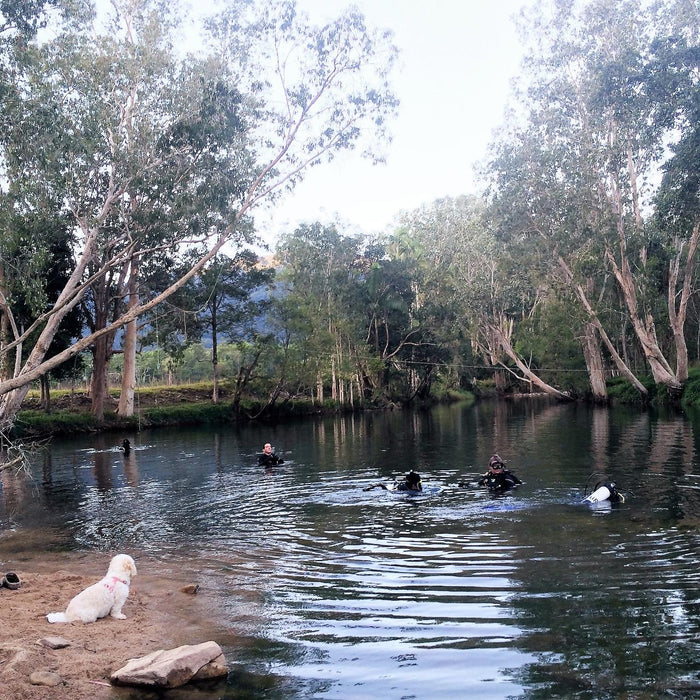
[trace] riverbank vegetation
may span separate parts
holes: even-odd
[[[193,384],[158,385],[136,388],[136,412],[131,417],[119,417],[115,410],[108,410],[100,421],[92,414],[90,397],[85,391],[73,389],[53,390],[52,409],[48,411],[42,406],[42,394],[35,390],[29,392],[12,430],[12,436],[16,438],[39,437],[101,431],[138,431],[147,428],[186,425],[218,425],[260,419],[271,421],[287,420],[307,416],[315,416],[348,411],[348,407],[330,399],[320,403],[312,399],[301,397],[288,397],[271,408],[265,400],[248,397],[233,409],[233,386],[226,379],[219,384],[219,401],[212,401],[213,383],[204,381]],[[451,392],[440,398],[444,401],[474,401],[474,395],[467,392]],[[118,389],[112,389],[109,400],[114,409],[118,404]],[[357,410],[378,408],[368,405],[357,406]]]
[[[33,15],[41,3],[19,2],[0,30],[2,105],[0,219],[0,426],[5,432],[28,407],[27,391],[41,387],[40,409],[50,410],[57,384],[89,384],[90,414],[98,426],[112,419],[157,421],[157,407],[139,410],[139,393],[151,382],[210,380],[212,393],[198,410],[209,418],[270,416],[289,406],[336,407],[341,410],[428,402],[455,395],[543,392],[560,400],[696,403],[700,397],[693,367],[700,366],[700,305],[696,289],[700,227],[700,17],[695,3],[665,0],[650,5],[626,0],[539,4],[522,16],[526,55],[507,123],[494,137],[480,170],[481,192],[443,199],[399,215],[391,232],[347,231],[342,224],[311,221],[283,235],[269,255],[256,251],[255,206],[294,185],[308,168],[362,143],[377,157],[397,104],[388,83],[396,52],[389,33],[371,30],[353,10],[326,27],[311,27],[291,3],[238,3],[207,25],[209,53],[195,56],[175,51],[179,4],[165,22],[162,5],[148,0],[115,4],[111,25],[77,13],[84,6],[55,0],[48,15]],[[284,48],[299,61],[294,67],[274,59]],[[50,39],[37,31],[44,18],[51,23]],[[109,386],[116,384],[118,403],[113,407]]]

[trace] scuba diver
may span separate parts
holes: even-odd
[[[613,504],[621,503],[625,503],[625,496],[619,491],[614,481],[601,481],[595,484],[591,493],[583,499],[585,502],[594,504],[608,501]]]
[[[266,443],[263,448],[263,452],[258,454],[258,464],[262,466],[269,467],[284,463],[284,460],[276,455],[270,443]]]
[[[505,464],[498,454],[493,454],[489,461],[489,470],[481,476],[477,483],[480,486],[486,486],[491,492],[504,492],[514,487],[523,483],[516,475],[506,468]]]
[[[410,470],[404,478],[399,482],[395,482],[394,486],[395,490],[402,491],[422,491],[422,484],[420,475],[413,470]]]
[[[362,490],[368,491],[378,487],[390,491],[399,491],[413,493],[422,492],[422,483],[420,475],[411,469],[401,481],[395,481],[393,485],[388,486],[383,483],[378,483],[365,488]]]

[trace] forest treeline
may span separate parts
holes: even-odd
[[[121,383],[119,415],[132,415],[136,383],[145,381],[153,356],[170,375],[195,361],[211,374],[215,402],[221,378],[233,391],[235,409],[248,394],[264,399],[268,407],[295,397],[350,406],[423,401],[490,387],[499,392],[542,391],[563,400],[607,401],[613,392],[641,402],[688,397],[691,369],[700,359],[700,307],[696,287],[700,200],[700,5],[696,0],[535,2],[519,17],[526,54],[503,126],[495,133],[479,170],[480,190],[401,212],[391,232],[349,231],[342,224],[312,221],[282,235],[272,251],[261,257],[254,216],[259,206],[277,207],[283,193],[342,149],[357,149],[379,160],[398,104],[389,84],[397,52],[390,32],[368,28],[360,12],[352,8],[325,27],[312,26],[291,1],[233,3],[203,24],[197,50],[186,51],[180,4],[150,0],[115,0],[98,14],[88,0],[18,0],[0,7],[0,91],[3,95],[0,137],[0,424],[10,426],[31,384],[89,373],[94,416],[103,416],[111,368]]]

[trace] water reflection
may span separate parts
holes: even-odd
[[[136,448],[132,448],[127,452],[123,453],[124,468],[126,484],[131,487],[138,486],[139,480],[139,476],[136,452]]]
[[[177,567],[190,579],[204,581],[216,634],[238,666],[230,681],[246,683],[252,697],[549,697],[692,696],[698,635],[698,506],[700,494],[693,421],[681,417],[562,405],[528,400],[465,407],[440,407],[430,412],[386,412],[320,419],[284,425],[235,427],[225,431],[169,430],[133,436],[131,453],[123,455],[108,436],[57,442],[36,466],[35,485],[3,472],[0,523],[46,534],[47,547],[128,552]],[[492,500],[482,490],[457,488],[460,479],[482,472],[496,450],[526,483],[504,498]],[[615,480],[630,497],[622,506],[596,512],[581,503],[585,481],[595,471]],[[363,487],[412,469],[420,471],[427,492],[416,498]],[[268,471],[257,466],[258,447],[269,440],[285,458],[285,464]]]

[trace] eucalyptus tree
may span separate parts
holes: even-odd
[[[48,222],[49,217],[43,211],[29,215],[14,206],[19,193],[12,191],[12,185],[6,175],[8,161],[11,157],[0,137],[0,261],[0,348],[4,347],[12,337],[18,335],[18,327],[27,322],[28,314],[34,313],[46,303],[46,296],[42,284],[42,273],[50,259],[50,244],[43,239],[38,221]],[[19,102],[19,94],[24,68],[28,59],[25,48],[46,21],[46,11],[55,3],[51,0],[12,0],[0,2],[0,133],[8,132]],[[11,357],[3,352],[0,356],[0,379],[6,379],[21,365],[22,349],[21,345],[15,354],[14,365]],[[10,303],[14,298],[23,308],[23,317],[15,320],[10,310]],[[60,217],[54,216],[48,226],[53,231],[61,225]],[[28,199],[32,195],[23,193]]]
[[[355,281],[360,273],[357,263],[363,242],[358,238],[341,234],[336,226],[315,223],[302,225],[282,238],[275,254],[280,266],[280,299],[277,304],[279,321],[284,320],[284,333],[290,333],[293,346],[298,352],[295,373],[309,386],[316,401],[323,402],[326,387],[330,387],[331,399],[343,402],[353,383],[357,386],[362,384],[352,369],[352,365],[363,366],[364,359],[357,337],[361,335],[357,323],[358,307],[354,298]]]
[[[605,344],[619,371],[644,395],[647,391],[608,335],[604,321],[611,317],[609,306],[616,298],[611,292],[611,276],[600,262],[604,260],[604,250],[597,239],[591,237],[591,225],[579,214],[586,192],[590,192],[590,184],[583,178],[578,182],[576,174],[584,174],[576,149],[567,150],[568,144],[543,139],[540,126],[536,125],[509,137],[507,141],[499,143],[489,167],[492,181],[489,197],[488,218],[502,247],[508,250],[512,258],[520,258],[521,270],[527,270],[530,262],[537,260],[547,287],[568,294],[573,293],[586,314],[586,319],[579,331],[594,399],[604,402],[607,397],[601,341]],[[569,182],[560,174],[565,171],[571,173],[573,182]],[[552,142],[557,144],[557,153],[551,153]],[[558,116],[552,116],[548,123],[549,127]]]
[[[186,315],[176,314],[176,318],[189,318],[186,332],[189,343],[206,337],[211,339],[211,360],[213,385],[212,400],[215,404],[219,398],[219,355],[218,351],[220,339],[225,339],[234,344],[244,345],[254,343],[258,335],[264,332],[264,315],[269,305],[269,288],[274,276],[274,268],[261,266],[259,257],[250,250],[245,249],[240,251],[232,258],[222,254],[217,255],[192,281],[187,296],[188,309]]]
[[[417,261],[414,285],[417,309],[425,316],[429,317],[433,332],[439,337],[443,354],[447,352],[448,356],[440,372],[447,385],[459,386],[464,382],[470,384],[473,376],[464,367],[473,364],[473,349],[471,339],[471,320],[461,279],[463,273],[468,275],[472,262],[467,255],[463,260],[458,252],[466,239],[470,236],[470,230],[478,219],[473,215],[479,201],[474,197],[463,196],[455,198],[444,198],[402,215],[394,236],[398,245],[405,249]]]
[[[471,347],[465,338],[463,318],[457,305],[451,284],[453,280],[448,273],[448,264],[438,232],[429,222],[430,216],[428,207],[414,212],[406,213],[401,216],[398,227],[385,243],[385,256],[401,264],[411,290],[409,317],[411,328],[420,329],[420,343],[414,343],[401,350],[406,359],[402,363],[408,384],[408,394],[422,399],[430,397],[433,385],[437,382],[445,389],[458,389],[466,375],[461,369],[464,364],[471,364]]]
[[[589,340],[594,329],[599,341],[588,345],[599,365],[601,342],[617,368],[644,395],[646,390],[620,352],[619,342],[605,322],[606,306],[615,303],[609,280],[613,279],[640,349],[656,383],[677,392],[687,377],[687,355],[682,329],[694,274],[696,245],[692,228],[686,228],[674,245],[670,236],[655,230],[646,216],[652,205],[655,177],[668,154],[667,146],[688,128],[677,92],[672,89],[675,71],[653,48],[680,28],[697,49],[697,8],[691,3],[669,0],[649,5],[626,1],[595,0],[584,4],[555,4],[551,16],[541,10],[529,27],[536,44],[529,58],[525,92],[521,97],[526,122],[511,129],[497,144],[491,164],[491,199],[500,220],[500,231],[510,242],[528,240],[549,255],[552,276],[560,276],[574,291],[589,320]],[[689,85],[697,83],[697,70],[684,71]],[[665,74],[666,82],[651,77],[650,67]],[[660,271],[665,267],[671,283],[664,288]],[[678,10],[693,6],[682,24]]]
[[[395,236],[378,240],[367,246],[363,252],[364,271],[357,284],[359,308],[363,311],[364,343],[374,359],[375,371],[370,377],[377,397],[407,402],[416,397],[424,399],[429,397],[432,384],[438,376],[437,367],[448,359],[447,349],[440,332],[445,329],[437,321],[443,308],[434,304],[434,299],[426,294],[421,258],[422,250],[409,238],[398,231]]]
[[[516,258],[494,236],[488,225],[483,203],[475,197],[444,198],[404,218],[403,223],[411,237],[425,245],[428,260],[427,267],[438,271],[442,279],[437,291],[443,308],[451,309],[451,317],[455,325],[490,366],[499,367],[520,381],[560,398],[569,399],[567,394],[544,380],[529,360],[528,354],[518,351],[516,340],[518,323],[533,316],[543,301],[543,289],[536,274],[539,270],[533,259]],[[506,379],[502,373],[496,372],[496,385],[504,389]]]
[[[675,141],[669,145],[671,156],[663,165],[663,177],[655,199],[656,223],[666,245],[672,251],[668,268],[668,313],[678,359],[680,378],[687,378],[688,354],[684,329],[688,308],[693,291],[696,252],[700,237],[700,100],[700,9],[695,2],[678,3],[675,13],[668,19],[671,25],[669,33],[654,42],[645,76],[649,92],[656,100],[655,122],[675,135]]]
[[[76,265],[56,303],[2,349],[8,352],[20,346],[34,331],[41,331],[30,353],[12,377],[0,383],[0,424],[11,424],[32,381],[161,303],[204,268],[226,245],[245,240],[254,209],[297,183],[307,168],[328,161],[338,150],[359,147],[375,157],[397,104],[387,82],[396,55],[389,33],[368,29],[361,14],[351,9],[324,27],[313,27],[292,1],[235,3],[209,25],[213,42],[204,58],[183,57],[174,51],[170,20],[181,10],[180,6],[148,0],[124,3],[114,0],[114,23],[103,33],[97,24],[55,26],[49,38],[30,47],[36,58],[23,81],[10,129],[1,136],[8,159],[7,177],[18,186],[31,182],[38,190],[55,195],[74,225]],[[116,280],[129,280],[134,261],[142,268],[159,249],[191,244],[203,245],[206,251],[188,272],[164,290],[130,289],[132,304],[49,360],[45,352],[67,313],[80,302],[86,291],[114,271]],[[235,138],[223,140],[218,120],[228,108],[233,110]],[[157,212],[153,239],[132,214],[134,202],[137,212]],[[206,95],[221,88],[226,96],[223,108],[215,98],[205,110]],[[200,164],[217,161],[213,183]],[[124,288],[116,288],[116,299],[124,295]]]

